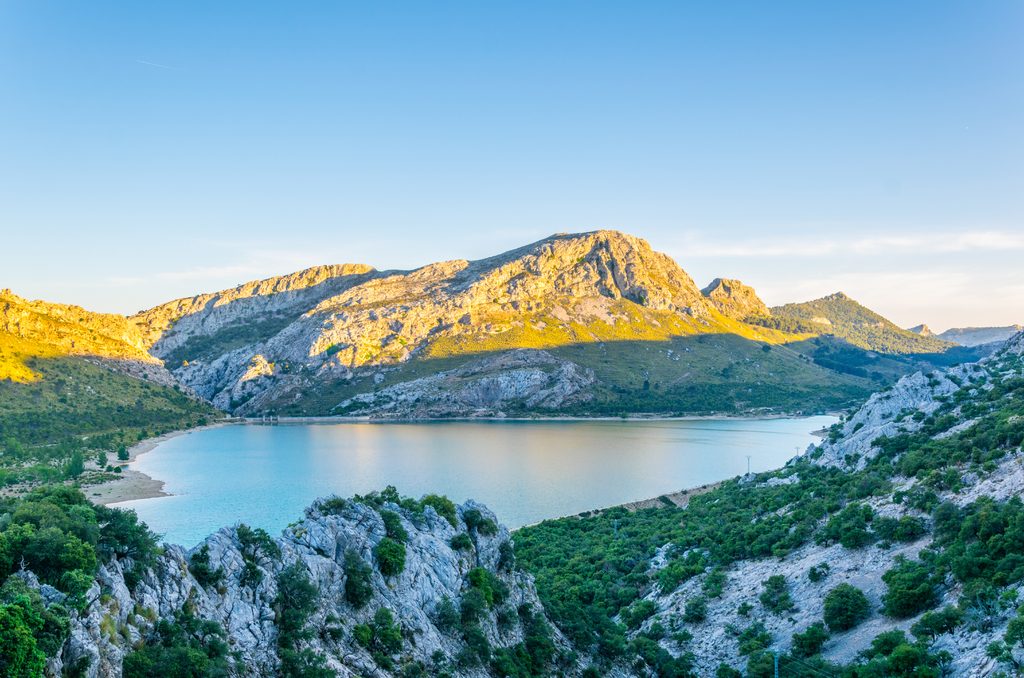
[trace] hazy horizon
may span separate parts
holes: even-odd
[[[991,326],[1024,322],[1024,76],[1024,4],[1009,2],[946,4],[907,2],[748,4],[739,11],[719,5],[560,3],[330,6],[302,11],[266,3],[143,5],[13,2],[0,5],[0,153],[0,216],[7,250],[0,285],[26,296],[122,313],[324,263],[361,262],[383,269],[407,269],[446,259],[487,257],[556,233],[611,228],[640,236],[673,258],[702,286],[715,277],[741,278],[771,305],[816,298],[841,290],[902,326]]]

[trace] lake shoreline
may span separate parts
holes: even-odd
[[[169,493],[164,491],[165,481],[153,477],[129,467],[137,458],[155,449],[162,443],[191,432],[222,427],[235,422],[220,421],[203,426],[173,431],[143,440],[128,448],[129,459],[121,465],[122,471],[119,477],[88,487],[88,497],[93,503],[106,506],[123,502],[161,497],[173,496]]]
[[[165,442],[192,432],[235,425],[258,426],[329,424],[402,424],[454,422],[465,423],[534,423],[611,422],[736,421],[772,420],[824,416],[819,414],[797,415],[772,413],[759,415],[741,415],[727,414],[664,416],[655,414],[643,415],[591,417],[581,416],[482,417],[406,418],[380,418],[335,416],[279,417],[272,420],[260,418],[227,418],[208,425],[174,431],[140,441],[128,449],[129,458],[122,466],[122,473],[118,477],[90,487],[88,493],[90,500],[97,504],[107,506],[138,500],[172,496],[165,488],[165,482],[130,467],[141,456],[152,451]],[[550,519],[584,516],[619,507],[635,510],[664,504],[662,496],[678,507],[684,507],[691,497],[717,487],[720,483],[684,488],[658,497],[641,499],[574,514],[554,517]],[[809,432],[820,438],[827,433],[826,429]]]

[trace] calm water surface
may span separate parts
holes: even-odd
[[[430,492],[444,494],[459,502],[472,497],[490,506],[507,526],[516,527],[546,519],[646,498],[736,476],[746,471],[748,454],[753,471],[774,469],[816,440],[810,433],[834,423],[834,417],[819,418],[650,421],[360,423],[289,424],[273,426],[235,425],[192,432],[167,441],[135,461],[132,467],[166,482],[165,490],[174,496],[120,503],[133,510],[168,541],[190,546],[222,526],[241,521],[276,533],[302,516],[303,509],[316,497],[332,494],[351,496],[394,485],[404,494],[417,497]]]

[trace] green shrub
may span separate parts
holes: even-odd
[[[653,601],[645,599],[637,602],[623,611],[621,615],[623,623],[631,630],[637,628],[648,618],[656,612],[657,606]]]
[[[218,585],[223,581],[225,574],[223,568],[219,567],[214,570],[210,567],[209,546],[204,543],[199,549],[190,556],[189,563],[189,570],[198,583],[205,588],[214,587]]]
[[[497,526],[494,521],[489,518],[484,517],[482,513],[477,509],[469,509],[463,513],[463,518],[469,530],[477,532],[484,535],[493,535],[497,533]]]
[[[882,578],[888,588],[882,599],[885,614],[892,617],[901,618],[911,617],[933,606],[936,601],[936,594],[932,571],[927,564],[917,561],[911,561],[900,558],[894,567],[885,573]]]
[[[467,533],[459,533],[450,539],[450,546],[456,550],[469,550],[473,548],[473,541]]]
[[[707,606],[706,599],[700,595],[687,601],[685,607],[683,618],[687,623],[698,623],[704,621],[707,616]]]
[[[401,543],[407,542],[409,537],[408,533],[402,524],[400,515],[390,510],[382,510],[380,513],[384,523],[387,537]]]
[[[399,574],[404,570],[406,553],[404,544],[394,540],[389,537],[384,537],[373,550],[380,572],[386,576],[394,576]]]
[[[190,678],[194,676],[225,676],[233,674],[231,658],[225,632],[216,622],[199,619],[185,608],[177,612],[173,620],[162,620],[157,623],[151,636],[145,639],[143,645],[125,656],[123,663],[123,678]]]
[[[456,506],[451,500],[444,496],[433,494],[428,494],[423,497],[420,502],[422,506],[430,506],[453,527],[457,527],[458,523],[458,519]]]
[[[934,641],[938,635],[951,632],[958,626],[963,618],[963,614],[959,608],[952,606],[946,606],[942,610],[927,612],[911,627],[912,634],[919,639]]]
[[[487,609],[487,601],[482,591],[476,588],[470,588],[463,596],[460,602],[460,613],[461,619],[464,623],[475,622],[482,616]]]
[[[849,584],[843,583],[831,589],[826,595],[824,601],[824,622],[832,632],[840,632],[854,628],[868,617],[870,610],[869,602],[861,590]]]
[[[455,628],[460,620],[460,615],[451,599],[446,596],[443,596],[435,611],[435,625],[443,632],[448,632]]]
[[[792,637],[792,650],[793,655],[799,658],[805,658],[813,656],[819,653],[822,647],[827,640],[829,635],[822,623],[817,622],[809,626],[803,633],[795,633]]]
[[[826,577],[830,570],[830,566],[826,563],[822,562],[809,568],[807,574],[808,580],[813,583],[817,583],[821,581]]]
[[[788,583],[783,575],[773,575],[763,582],[763,590],[759,597],[760,601],[767,611],[777,614],[781,614],[794,609],[794,605],[790,595]]]
[[[349,549],[346,553],[343,567],[346,579],[345,584],[345,596],[347,601],[357,609],[362,608],[373,596],[372,577],[372,571],[369,565],[365,563],[356,551]]]

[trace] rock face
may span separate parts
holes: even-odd
[[[546,352],[522,349],[493,356],[484,356],[458,368],[391,386],[369,394],[362,394],[343,401],[337,409],[339,413],[354,411],[375,416],[427,417],[450,416],[500,416],[512,405],[533,409],[553,409],[589,399],[590,395],[585,389],[596,381],[593,372],[569,361],[559,359]]]
[[[717,278],[702,290],[702,294],[722,313],[726,316],[741,320],[753,316],[766,316],[771,315],[769,309],[757,295],[753,288],[748,286],[737,280]]]
[[[318,501],[306,511],[306,519],[289,527],[275,543],[280,556],[256,555],[240,541],[237,528],[223,528],[190,552],[170,545],[134,588],[126,586],[124,570],[116,559],[101,568],[88,598],[92,601],[84,614],[73,616],[71,636],[51,671],[88,659],[87,676],[101,678],[120,677],[123,657],[150,632],[156,619],[170,619],[187,604],[198,617],[220,623],[244,665],[243,675],[274,676],[279,665],[276,617],[277,575],[296,563],[318,589],[316,608],[306,625],[316,631],[304,646],[319,654],[338,676],[400,676],[404,667],[418,662],[432,676],[442,663],[449,664],[466,647],[458,630],[439,623],[437,612],[445,598],[456,606],[472,585],[466,575],[475,568],[484,568],[508,588],[504,601],[485,611],[478,624],[493,649],[523,643],[524,630],[516,610],[528,609],[545,618],[530,577],[513,566],[508,531],[500,526],[491,535],[466,525],[466,517],[471,511],[477,520],[495,520],[484,506],[470,502],[458,507],[454,525],[429,506],[418,512],[387,503],[378,509],[363,502]],[[355,625],[370,622],[379,608],[388,608],[403,632],[402,650],[394,653],[395,668],[383,668],[352,635]],[[387,534],[381,511],[397,512],[408,535],[402,573],[385,578],[376,565],[374,549]],[[357,558],[372,568],[369,601],[356,608],[346,596],[346,559]],[[189,559],[200,547],[208,550],[211,569],[223,568],[223,582],[204,588],[189,571]],[[489,676],[486,662],[454,669],[454,676]],[[257,584],[242,583],[247,561],[255,563],[261,575]],[[460,551],[449,543],[458,534],[468,534],[472,543]],[[558,649],[569,650],[567,642],[552,627],[553,639]],[[570,676],[578,669],[568,666]]]
[[[936,336],[934,332],[925,324],[920,324],[915,326],[907,329],[912,332],[921,336],[927,337],[931,337]]]

